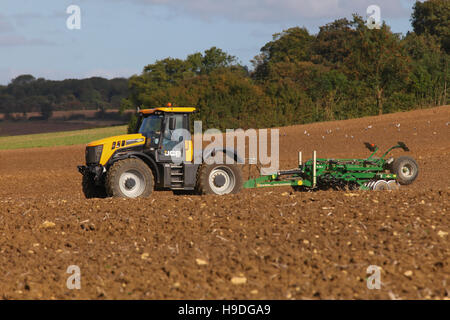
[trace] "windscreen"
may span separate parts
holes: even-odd
[[[154,140],[159,139],[161,131],[162,121],[163,115],[152,115],[145,117],[142,121],[142,122],[138,132],[147,137],[152,139],[154,143],[158,143]]]

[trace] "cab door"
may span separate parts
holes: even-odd
[[[187,115],[174,113],[175,114],[166,114],[161,137],[161,143],[158,151],[159,161],[163,162],[180,163],[180,164],[186,161],[187,157],[186,156],[190,149],[186,150],[186,145],[193,147],[188,141],[190,141],[190,135],[188,130],[189,124]]]

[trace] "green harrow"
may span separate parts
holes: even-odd
[[[407,156],[403,156],[396,158],[386,158],[390,151],[397,148],[401,148],[405,151],[409,151],[408,147],[402,142],[398,142],[398,144],[390,148],[380,158],[374,157],[379,149],[375,144],[365,143],[366,147],[373,153],[368,158],[364,159],[329,159],[317,158],[315,150],[313,153],[313,158],[303,163],[302,160],[302,153],[299,151],[299,167],[295,169],[283,171],[279,171],[275,174],[262,176],[255,179],[250,179],[244,183],[244,188],[252,188],[282,186],[292,186],[293,188],[307,190],[322,190],[333,189],[337,190],[348,189],[353,190],[357,189],[366,190],[397,190],[402,185],[410,184],[417,178],[419,170],[416,161],[412,158]]]

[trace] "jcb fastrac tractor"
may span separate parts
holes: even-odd
[[[78,166],[78,170],[83,175],[82,184],[84,194],[88,198],[112,196],[132,198],[149,196],[154,189],[188,190],[195,190],[202,194],[226,194],[239,192],[243,185],[241,170],[237,163],[242,162],[234,150],[212,148],[207,152],[202,152],[200,164],[193,163],[193,145],[190,135],[181,135],[174,138],[174,134],[184,128],[184,132],[190,132],[190,115],[195,111],[195,107],[172,107],[169,103],[167,107],[139,110],[136,133],[107,138],[90,143],[86,148],[86,165]],[[214,161],[204,161],[211,157],[219,158],[221,153],[224,157],[223,164],[206,164]],[[231,158],[235,161],[225,160],[226,156]]]

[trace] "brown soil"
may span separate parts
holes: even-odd
[[[75,167],[83,162],[84,146],[0,151],[0,292],[5,299],[77,299],[81,298],[132,299],[383,299],[450,299],[450,200],[450,163],[450,108],[444,107],[431,109],[376,117],[282,128],[280,132],[281,169],[295,167],[299,149],[307,156],[316,148],[320,157],[364,157],[368,153],[361,142],[375,142],[383,149],[400,140],[406,142],[420,166],[420,176],[415,183],[396,192],[294,192],[289,188],[246,190],[237,195],[216,196],[174,195],[170,192],[154,192],[150,198],[134,200],[109,199],[85,200],[81,192],[81,177]],[[369,290],[366,285],[368,265],[381,266],[381,290]],[[67,268],[77,264],[81,270],[81,290],[70,290],[66,288]],[[246,284],[233,284],[232,277],[246,277]]]

